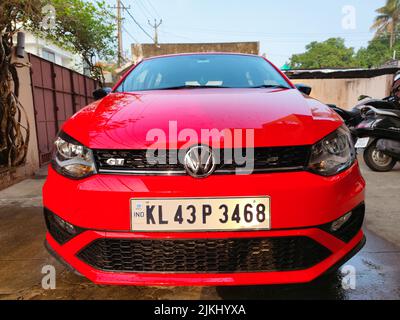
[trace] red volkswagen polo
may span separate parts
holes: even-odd
[[[308,282],[329,271],[337,269],[363,246],[365,239],[361,229],[364,217],[364,181],[361,176],[350,135],[342,120],[326,106],[304,94],[306,87],[295,87],[280,71],[262,57],[238,54],[184,54],[146,59],[132,68],[110,93],[83,109],[66,122],[56,141],[52,161],[43,191],[44,213],[47,226],[46,245],[50,252],[79,273],[98,284],[151,285],[243,285],[297,283]]]

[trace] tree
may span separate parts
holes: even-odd
[[[392,51],[387,44],[388,37],[381,37],[372,39],[366,48],[360,48],[357,53],[355,58],[357,66],[364,68],[378,67],[390,60],[393,56]],[[396,44],[392,49],[394,49],[400,52],[400,44]]]
[[[29,141],[29,123],[23,108],[18,99],[19,85],[17,67],[24,67],[18,63],[12,63],[13,36],[21,29],[29,30],[81,55],[92,74],[96,79],[104,79],[101,69],[96,65],[95,58],[111,58],[114,54],[115,41],[114,30],[114,18],[107,9],[103,1],[98,1],[93,3],[80,0],[2,0],[0,4],[0,166],[11,167],[16,167],[25,163]],[[55,9],[55,17],[50,29],[42,29],[42,23],[46,17],[46,12],[41,10],[50,6]]]
[[[395,43],[396,39],[396,33],[398,29],[400,22],[400,0],[386,0],[386,5],[376,10],[378,14],[371,29],[376,30],[375,36],[379,37],[386,34],[390,34],[390,49],[392,49]]]
[[[96,63],[96,59],[101,59],[108,60],[115,57],[115,18],[108,9],[104,1],[87,2],[83,0],[50,0],[55,9],[56,15],[55,24],[50,32],[42,31],[42,35],[68,50],[73,51],[81,55],[86,66],[90,71],[92,77],[104,83],[103,73],[101,69]]]
[[[344,39],[340,38],[331,38],[322,42],[312,42],[306,46],[306,52],[301,54],[295,54],[290,59],[290,67],[293,69],[310,69],[336,67],[351,67],[355,65],[354,55],[355,55],[354,49],[346,47]]]
[[[19,102],[18,98],[19,92],[19,84],[17,71],[16,67],[23,67],[20,64],[11,62],[12,55],[13,37],[18,31],[20,26],[31,25],[38,25],[42,18],[41,9],[45,2],[41,0],[8,0],[0,2],[0,166],[12,167],[20,165],[24,163],[26,158],[29,140],[29,125],[23,107]]]
[[[393,58],[393,49],[400,53],[400,42],[395,44],[391,50],[387,44],[388,36],[381,36],[371,40],[366,47],[361,47],[354,55],[354,50],[351,48],[346,48],[341,41],[339,47],[336,43],[333,50],[331,46],[327,49],[326,41],[321,43],[315,42],[308,45],[305,53],[292,56],[290,65],[291,69],[302,68],[306,69],[313,68],[357,67],[368,68],[378,67]]]

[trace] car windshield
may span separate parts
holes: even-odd
[[[271,64],[264,59],[256,56],[212,54],[208,55],[202,55],[187,55],[164,57],[146,60],[140,63],[137,67],[133,69],[116,90],[118,92],[128,92],[150,90],[161,90],[187,88],[253,88],[274,87],[291,88],[287,82]]]

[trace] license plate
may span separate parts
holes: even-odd
[[[234,198],[181,198],[163,199],[159,198],[155,199],[151,198],[145,199],[131,199],[131,231],[200,231],[205,230],[209,231],[246,230],[270,230],[270,197],[248,197],[238,198]]]
[[[355,148],[366,148],[368,146],[369,140],[370,138],[368,137],[366,138],[359,138],[356,143],[355,146]]]

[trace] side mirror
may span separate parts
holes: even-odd
[[[109,94],[110,92],[111,94],[112,89],[108,87],[103,87],[105,88],[101,88],[97,89],[92,93],[95,100],[98,100],[103,98]]]
[[[312,87],[305,84],[295,84],[295,87],[301,92],[306,95],[310,95],[312,90]]]

